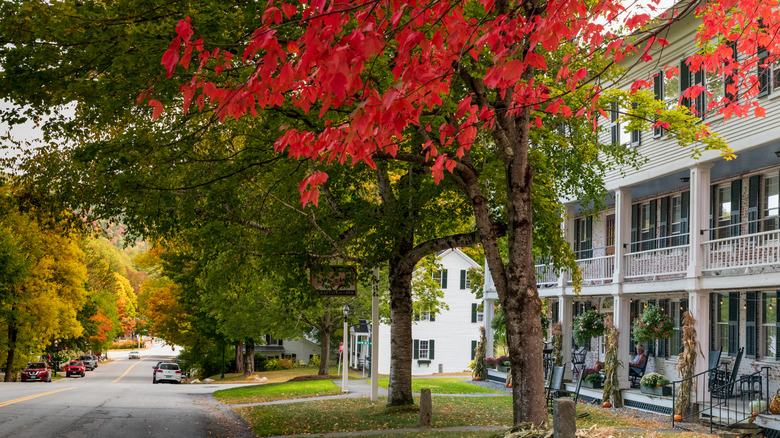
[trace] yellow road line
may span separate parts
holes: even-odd
[[[145,360],[148,356],[142,359],[139,359],[139,361],[130,366],[125,372],[113,381],[110,383],[116,383],[129,373],[132,368],[137,365],[141,362]]]
[[[71,387],[69,388],[65,388],[47,392],[28,396],[3,402],[0,402],[0,407],[2,407],[16,403],[32,399],[39,397],[73,389],[76,387]]]

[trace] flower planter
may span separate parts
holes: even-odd
[[[660,396],[672,396],[672,388],[668,386],[657,387],[650,387],[640,386],[641,392],[646,394]]]
[[[496,367],[497,371],[506,373],[509,372],[510,367],[501,365],[499,365]]]
[[[599,382],[595,383],[588,381],[583,380],[581,384],[582,387],[590,388],[595,389],[603,388],[603,385]]]

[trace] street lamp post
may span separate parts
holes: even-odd
[[[343,331],[344,335],[343,336],[344,340],[343,345],[343,367],[342,388],[342,392],[347,393],[348,391],[348,357],[348,325],[349,307],[345,304],[342,309],[343,313],[344,324]]]
[[[58,340],[55,340],[54,343],[54,370],[54,376],[57,377],[58,361],[59,361],[58,350]]]

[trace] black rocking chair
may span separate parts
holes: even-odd
[[[710,382],[710,390],[714,398],[724,399],[729,398],[734,396],[734,388],[736,384],[739,368],[744,351],[744,347],[740,348],[733,364],[730,372],[727,370],[715,370]]]

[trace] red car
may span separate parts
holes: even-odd
[[[21,381],[25,382],[37,381],[52,382],[52,372],[46,362],[30,362],[21,373]]]
[[[72,375],[80,375],[81,377],[85,377],[85,373],[86,369],[82,361],[70,361],[66,367],[66,377],[70,377]]]

